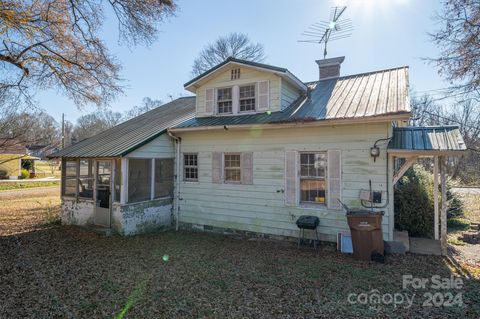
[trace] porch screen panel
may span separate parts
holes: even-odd
[[[64,170],[63,185],[63,195],[68,196],[76,196],[77,190],[77,161],[75,160],[65,160],[64,163],[65,166],[63,170]]]
[[[93,174],[93,160],[79,160],[79,176],[78,180],[79,188],[79,197],[89,199],[93,199],[93,185],[94,181]]]
[[[156,159],[155,162],[155,198],[168,197],[173,197],[174,179],[174,159]]]
[[[135,159],[131,158],[133,159],[129,159],[128,180],[128,202],[130,203],[148,200],[152,199],[151,198],[151,159]]]

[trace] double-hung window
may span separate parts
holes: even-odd
[[[243,86],[239,86],[239,100],[240,112],[248,112],[255,111],[255,85],[247,85]]]
[[[184,180],[187,181],[197,181],[198,179],[198,155],[196,154],[184,154]]]
[[[226,153],[228,154],[224,154],[224,181],[228,183],[240,183],[241,181],[241,158],[240,154],[230,154]]]
[[[232,112],[233,99],[232,98],[232,88],[230,87],[228,88],[221,88],[217,89],[217,110],[218,114],[231,114]]]
[[[326,204],[326,168],[326,152],[312,152],[310,153],[300,153],[300,201],[303,203],[309,203]]]

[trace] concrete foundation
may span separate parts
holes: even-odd
[[[111,222],[111,228],[113,232],[123,235],[131,235],[149,232],[170,227],[172,222],[172,199],[166,198],[123,205],[116,203],[112,203]],[[62,224],[68,225],[89,226],[94,226],[94,222],[95,204],[93,200],[79,199],[65,197],[62,198],[61,213]]]

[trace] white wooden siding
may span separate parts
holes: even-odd
[[[126,155],[126,157],[133,158],[175,158],[175,150],[174,145],[170,137],[165,133],[156,138],[148,143],[142,146],[136,150]]]
[[[289,106],[300,96],[300,92],[292,85],[283,79],[281,82],[281,108],[282,110],[288,107]]]
[[[200,117],[212,115],[206,111],[206,98],[205,96],[207,88],[213,88],[226,87],[235,85],[252,84],[262,81],[269,80],[269,106],[268,110],[273,111],[279,111],[281,108],[280,100],[281,88],[280,89],[281,82],[281,78],[278,76],[269,72],[263,72],[247,67],[241,67],[240,75],[240,79],[235,80],[231,80],[231,69],[227,70],[205,83],[196,90],[196,116]]]
[[[342,201],[353,207],[360,207],[359,190],[368,189],[371,178],[373,190],[382,190],[382,199],[386,201],[386,159],[385,145],[381,149],[381,156],[374,162],[370,155],[370,148],[376,140],[387,136],[390,129],[390,123],[329,127],[318,127],[270,130],[198,132],[182,133],[182,152],[198,152],[199,176],[198,183],[181,183],[180,222],[184,222],[288,236],[299,236],[295,221],[300,215],[306,214],[320,216],[320,227],[321,239],[335,241],[336,232],[348,230],[344,211],[330,210],[325,207],[314,209],[286,206],[284,194],[285,188],[285,155],[287,151],[323,151],[331,149],[341,150],[342,177],[341,181]],[[212,183],[212,152],[253,152],[253,185],[223,184]],[[393,206],[391,202],[389,207],[384,209],[383,228],[385,239],[389,238],[389,214]]]

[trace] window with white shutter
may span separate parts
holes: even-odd
[[[205,94],[205,113],[209,114],[213,114],[215,101],[215,90],[212,88],[207,88]]]
[[[327,201],[327,205],[329,209],[341,210],[342,208],[341,203],[338,201],[341,200],[342,187],[341,182],[342,171],[341,162],[341,150],[329,150],[327,153],[327,157],[328,167],[327,172],[328,180]]]
[[[285,154],[285,205],[290,206],[295,206],[298,204],[297,201],[297,151],[287,151]]]
[[[303,203],[325,204],[326,200],[327,183],[326,182],[326,152],[310,152],[308,153],[300,153],[300,195],[300,202]]]
[[[258,111],[267,111],[269,108],[269,81],[262,81],[258,82]]]

